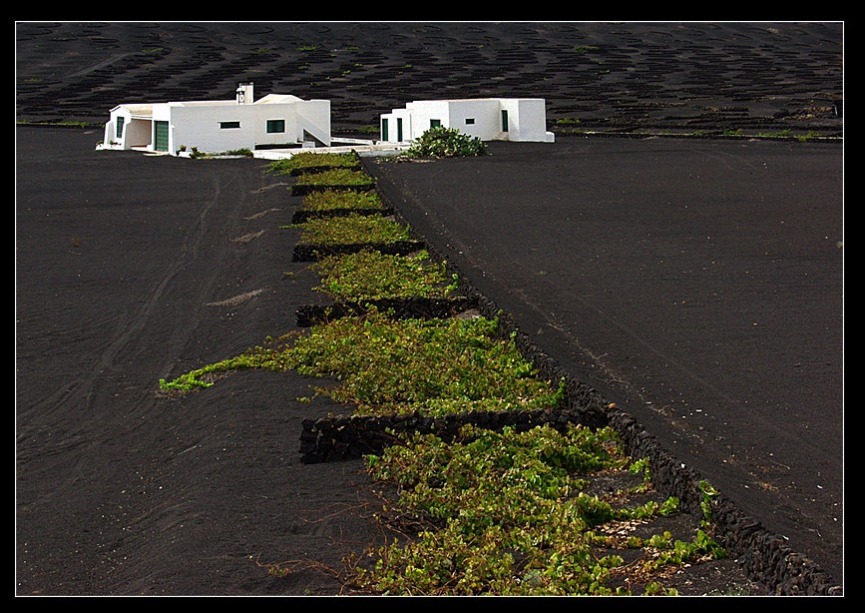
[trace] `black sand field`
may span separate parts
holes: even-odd
[[[344,409],[321,399],[299,405],[310,384],[299,376],[245,371],[199,393],[177,399],[158,394],[158,380],[229,356],[296,326],[295,309],[320,299],[306,265],[292,261],[293,231],[278,231],[299,203],[259,160],[196,161],[94,150],[110,108],[120,102],[231,98],[238,81],[255,81],[257,96],[272,92],[332,99],[334,133],[361,134],[385,111],[414,99],[480,96],[544,96],[555,144],[493,143],[490,157],[417,164],[368,164],[402,216],[564,368],[636,417],[671,453],[721,488],[740,508],[844,586],[843,340],[843,23],[606,24],[600,23],[101,23],[31,22],[16,24],[16,114],[21,122],[81,121],[85,128],[17,127],[16,135],[16,596],[337,595],[342,558],[383,538],[372,518],[375,501],[359,461],[302,465],[298,452],[300,420]],[[737,131],[808,134],[809,141],[699,138]],[[266,564],[296,561],[297,571],[283,578],[267,575]],[[648,133],[691,138],[635,138]]]

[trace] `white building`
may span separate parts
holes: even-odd
[[[331,140],[330,100],[304,100],[292,95],[269,94],[255,102],[253,83],[239,85],[234,100],[172,102],[145,104],[121,104],[110,110],[110,119],[105,125],[105,136],[101,148],[119,150],[139,149],[145,151],[166,152],[172,155],[195,148],[202,153],[218,153],[243,149],[253,150],[265,146],[295,147],[299,145],[314,146],[330,146]]]
[[[499,140],[527,142],[555,142],[554,134],[546,130],[545,99],[509,98],[492,98],[488,99],[465,99],[430,101],[416,101],[408,103],[405,109],[395,109],[390,113],[381,115],[380,129],[382,142],[401,143],[414,141],[430,128],[437,126],[454,129],[483,141]]]

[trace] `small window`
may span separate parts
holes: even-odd
[[[442,126],[441,125],[441,120],[437,119],[430,119],[430,128],[434,128]]]
[[[267,133],[285,133],[285,120],[268,120],[266,125],[266,129]]]
[[[122,116],[117,116],[116,133],[116,138],[122,138],[125,119],[126,118]]]
[[[466,118],[465,122],[467,126],[468,125],[474,125],[475,123],[475,119],[473,118]]]
[[[240,122],[238,121],[230,121],[228,122],[220,122],[220,129],[236,129],[240,128]]]

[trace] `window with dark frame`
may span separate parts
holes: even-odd
[[[241,127],[239,121],[229,121],[225,122],[220,122],[220,129],[237,129]]]
[[[285,133],[285,120],[279,120],[268,120],[266,124],[266,130],[268,134],[277,133]]]
[[[474,125],[475,123],[475,119],[473,118],[466,118],[465,122],[467,126],[468,125]]]

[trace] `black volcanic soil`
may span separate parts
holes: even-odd
[[[570,22],[480,23],[349,22],[345,23],[181,23],[137,22],[113,23],[23,22],[16,25],[16,85],[18,118],[27,120],[68,119],[105,122],[111,108],[120,103],[233,98],[238,82],[254,81],[257,98],[270,92],[331,100],[334,133],[378,126],[379,115],[413,100],[476,97],[545,97],[550,127],[616,132],[642,130],[709,133],[739,129],[751,132],[791,130],[838,136],[842,129],[839,115],[843,110],[843,23],[574,23]]]
[[[93,150],[110,109],[121,102],[231,98],[238,82],[255,81],[257,97],[271,92],[332,100],[334,133],[361,134],[384,112],[414,99],[487,96],[534,96],[546,98],[550,130],[585,129],[609,134],[651,131],[721,133],[793,130],[837,138],[843,131],[843,23],[498,23],[113,23],[25,22],[16,23],[16,115],[32,123],[72,120],[88,123],[86,129],[16,128],[16,594],[20,596],[125,596],[138,595],[289,596],[341,594],[342,558],[384,538],[372,517],[377,500],[359,461],[306,465],[299,461],[300,420],[345,410],[319,397],[307,404],[296,399],[310,394],[310,381],[291,374],[240,372],[199,393],[177,398],[158,394],[158,380],[238,353],[267,337],[295,328],[297,307],[320,303],[308,265],[292,258],[297,234],[275,228],[291,222],[299,200],[257,160],[194,161]],[[737,568],[720,565],[682,587],[703,594],[738,577]],[[818,553],[840,572],[843,554],[836,551],[840,529],[831,530]],[[430,181],[429,197],[443,188],[422,169],[390,171],[397,193],[401,176]],[[413,220],[444,248],[450,237],[434,235],[445,214],[424,228],[419,208]],[[273,562],[295,570],[281,578],[266,573]],[[810,177],[836,189],[834,174]],[[414,193],[401,202],[428,202]]]

